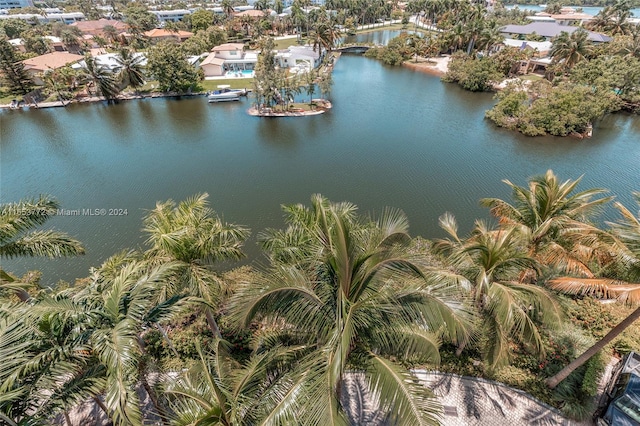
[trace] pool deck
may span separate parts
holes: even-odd
[[[226,74],[222,76],[212,76],[206,77],[203,79],[209,81],[214,80],[225,80],[237,78],[254,78],[255,73],[247,74],[243,74],[240,72],[236,73]]]

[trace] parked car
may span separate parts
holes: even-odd
[[[597,426],[640,426],[640,353],[632,352],[626,356],[615,370],[602,398],[599,405],[597,421]]]

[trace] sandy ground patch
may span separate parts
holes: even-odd
[[[417,63],[413,61],[413,59],[404,63],[403,66],[415,70],[435,75],[441,76],[447,73],[449,61],[451,60],[450,56],[441,56],[439,57],[430,58],[427,60],[423,58],[419,58],[419,60]]]

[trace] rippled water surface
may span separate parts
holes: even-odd
[[[454,212],[466,232],[476,217],[487,217],[486,211],[478,206],[478,198],[490,196],[509,197],[504,178],[524,185],[527,177],[553,169],[563,178],[576,178],[584,174],[583,187],[606,187],[631,207],[631,190],[640,190],[640,118],[616,113],[597,124],[593,139],[529,138],[496,128],[482,117],[493,104],[492,95],[468,93],[428,75],[400,68],[390,68],[363,57],[345,55],[336,63],[332,98],[335,108],[325,115],[299,118],[265,119],[247,116],[248,99],[238,103],[208,104],[205,98],[144,100],[124,102],[117,105],[92,104],[37,111],[5,111],[0,113],[1,131],[0,191],[2,203],[44,193],[55,195],[66,209],[127,209],[126,216],[67,216],[54,218],[49,224],[72,234],[86,244],[87,256],[70,260],[4,261],[3,267],[16,272],[39,268],[45,271],[45,281],[86,276],[89,269],[120,249],[142,247],[141,218],[159,199],[181,199],[200,192],[208,192],[213,206],[225,219],[252,227],[253,234],[262,229],[282,225],[281,203],[308,203],[311,193],[321,193],[333,200],[348,200],[358,204],[363,212],[380,212],[386,205],[403,209],[410,219],[412,235],[439,236],[437,217],[446,211]],[[250,260],[260,256],[252,240],[247,246]]]

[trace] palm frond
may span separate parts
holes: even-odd
[[[380,402],[382,409],[389,412],[393,423],[400,422],[404,425],[438,425],[441,409],[440,405],[427,388],[417,383],[417,379],[388,360],[371,352],[370,357],[370,368],[368,372],[368,378],[372,392]]]
[[[629,283],[618,280],[602,278],[587,278],[562,277],[553,279],[548,282],[548,286],[557,291],[570,294],[579,294],[608,299],[615,299],[623,303],[634,305],[640,304],[640,284]]]

